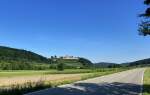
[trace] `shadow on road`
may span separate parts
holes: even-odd
[[[116,82],[114,83],[105,83],[101,84],[89,83],[76,83],[72,86],[65,87],[61,87],[49,89],[46,90],[48,91],[42,91],[41,93],[37,94],[28,94],[31,95],[139,95],[139,94],[141,91],[141,85],[132,84],[128,83],[120,83]],[[146,93],[150,93],[150,91],[148,92]]]
[[[105,95],[135,95],[139,94],[141,90],[140,89],[140,85],[125,83],[120,83],[114,82],[116,83],[104,83],[99,85],[95,84],[84,83],[74,84],[77,86],[85,88],[85,90],[88,94],[86,95],[92,95],[90,94],[96,95],[100,95],[98,94]]]

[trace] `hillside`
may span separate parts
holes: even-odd
[[[150,66],[150,58],[136,61],[132,62],[124,63],[120,64],[104,62],[95,63],[93,66],[93,63],[91,61],[85,58],[74,59],[70,60],[58,58],[56,60],[58,61],[54,61],[51,59],[49,59],[45,57],[30,51],[25,50],[21,49],[17,49],[3,46],[0,46],[0,69],[5,70],[9,70],[13,69],[17,70],[26,69],[46,69],[57,68],[57,64],[59,63],[63,63],[64,64],[66,68],[87,68],[95,66],[93,67],[98,68],[104,68],[121,67],[137,67]]]
[[[95,62],[94,67],[99,68],[105,68],[118,67],[143,67],[150,66],[150,58],[145,59],[139,60],[132,62],[125,63],[119,64],[114,63],[102,62],[96,63]]]
[[[17,49],[8,47],[0,46],[0,60],[3,61],[8,61],[6,62],[15,61],[28,62],[43,63],[49,63],[49,60],[47,58],[37,54],[30,51],[23,50],[21,49]]]
[[[50,63],[50,59],[47,59],[47,58],[37,54],[33,52],[21,49],[17,49],[8,47],[0,46],[0,69],[3,70],[26,70],[35,69],[33,70],[49,69],[51,67],[49,63]]]
[[[142,67],[146,66],[150,66],[150,58],[146,58],[148,59],[144,59],[132,62],[127,63],[123,63],[122,65],[129,66],[133,66],[140,67],[138,66]]]
[[[106,68],[119,67],[122,65],[114,63],[104,62],[98,62],[100,63],[96,63],[95,62],[94,67],[99,68]]]
[[[87,59],[83,58],[80,58],[76,60],[77,59],[73,60],[67,60],[59,58],[54,59],[50,58],[46,58],[46,57],[40,55],[33,52],[21,49],[17,49],[8,47],[0,46],[0,69],[5,70],[19,70],[34,69],[39,69],[37,70],[45,69],[56,69],[58,64],[61,63],[63,63],[65,66],[65,68],[85,68],[89,67],[93,65],[92,62]]]
[[[54,65],[58,63],[63,63],[64,64],[66,68],[88,68],[93,66],[93,63],[89,60],[85,58],[73,59],[66,59],[58,58],[56,62],[52,62],[53,65],[54,63]],[[52,60],[52,59],[51,58],[51,60]]]

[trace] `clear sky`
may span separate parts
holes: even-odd
[[[85,57],[90,59],[94,62],[118,62],[116,63],[138,60],[136,59],[150,58],[150,37],[144,37],[138,35],[137,27],[140,19],[136,16],[144,10],[143,0],[0,0],[0,45],[5,46],[30,50],[45,56],[48,57],[52,55],[67,55],[80,56]]]

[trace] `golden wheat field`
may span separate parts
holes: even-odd
[[[39,75],[25,76],[21,76],[7,77],[1,77],[0,80],[0,86],[8,86],[18,84],[22,84],[27,82],[31,82],[46,81],[52,81],[50,82],[56,81],[54,82],[58,81],[71,80],[73,79],[74,80],[78,79],[77,80],[81,78],[81,76],[86,75],[84,74],[54,74],[50,75]]]

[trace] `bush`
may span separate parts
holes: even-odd
[[[58,71],[63,71],[64,69],[64,64],[62,63],[58,63],[57,68]]]

